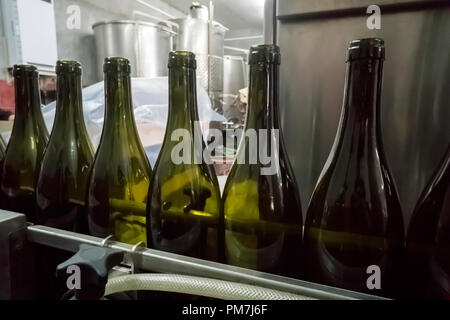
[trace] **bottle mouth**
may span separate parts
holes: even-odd
[[[169,53],[168,64],[168,68],[179,67],[185,67],[189,68],[196,69],[196,58],[194,53],[187,51],[173,51]]]
[[[105,58],[103,66],[104,73],[110,73],[108,72],[119,73],[123,73],[130,74],[131,72],[131,68],[129,60],[125,58],[121,57],[107,57],[109,58]]]
[[[273,64],[280,65],[281,59],[280,49],[277,45],[266,44],[262,45],[253,46],[250,48],[249,59],[249,65],[260,64]]]
[[[37,77],[38,75],[37,69],[35,66],[31,65],[14,65],[13,70],[13,76],[15,77],[30,76]]]
[[[385,49],[384,40],[380,38],[366,38],[364,39],[360,39],[352,40],[349,45],[347,61],[350,61],[362,59],[380,59],[385,60]]]
[[[74,74],[81,75],[82,71],[81,65],[80,63],[76,61],[64,60],[58,60],[56,64],[56,68],[55,69],[57,75],[62,74],[69,73]]]

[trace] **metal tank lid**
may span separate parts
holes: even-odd
[[[163,24],[164,22],[159,23],[161,24],[137,20],[111,20],[109,21],[101,21],[97,22],[92,25],[92,29],[93,29],[101,25],[116,24],[126,24],[141,25],[153,27],[162,29],[168,32],[173,32],[169,26]]]

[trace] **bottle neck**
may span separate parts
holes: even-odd
[[[131,80],[129,74],[120,72],[118,73],[109,73],[105,74],[105,117],[104,122],[105,132],[110,135],[119,134],[124,131],[129,132],[136,131],[132,104],[131,89]]]
[[[193,130],[194,122],[198,120],[196,86],[196,74],[195,69],[187,67],[173,67],[169,69],[169,101],[168,122],[167,129],[169,134],[174,130],[182,128],[184,129]]]
[[[278,106],[279,71],[279,66],[276,64],[256,64],[251,66],[250,73],[249,95],[247,116],[246,119],[246,128],[261,129],[280,129],[280,124]]]
[[[15,124],[20,125],[25,125],[27,119],[34,119],[37,112],[40,112],[40,98],[39,85],[37,77],[32,75],[25,74],[15,78],[14,82],[15,88]]]
[[[352,61],[348,65],[343,110],[341,121],[340,136],[345,141],[352,141],[355,147],[365,145],[365,143],[369,143],[376,147],[381,141],[380,112],[380,105],[383,63],[382,59],[365,59]]]
[[[61,129],[66,130],[71,128],[80,129],[84,125],[82,105],[81,75],[68,73],[58,75],[57,83],[57,98],[55,120],[55,129]]]

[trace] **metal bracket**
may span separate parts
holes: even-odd
[[[34,254],[32,244],[27,241],[26,230],[28,224],[25,215],[15,213],[3,210],[0,210],[0,300],[5,299],[30,299],[34,298],[36,286],[35,287],[34,262]]]

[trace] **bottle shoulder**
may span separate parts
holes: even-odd
[[[408,229],[408,241],[434,242],[447,233],[450,233],[450,166],[437,171],[433,178],[423,191],[414,209]]]
[[[5,154],[4,162],[6,166],[18,167],[19,166],[29,166],[30,164],[33,166],[37,166],[40,162],[44,154],[48,139],[46,135],[20,134],[15,134],[17,135],[12,135],[8,144]]]

